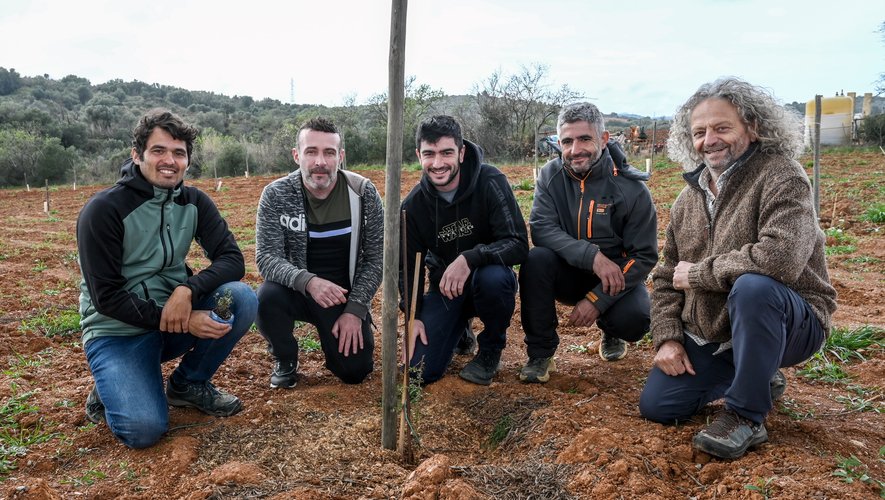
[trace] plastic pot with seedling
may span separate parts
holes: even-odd
[[[216,294],[216,304],[209,314],[211,319],[220,323],[230,324],[232,325],[234,321],[234,315],[231,308],[233,303],[232,293],[230,289],[226,289],[223,294]]]

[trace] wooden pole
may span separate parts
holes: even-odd
[[[386,180],[385,185],[382,317],[382,446],[387,449],[395,449],[397,436],[396,392],[397,370],[396,348],[397,342],[399,251],[399,217],[403,138],[404,68],[407,11],[407,0],[391,0],[391,21],[389,51],[389,83]]]
[[[401,245],[402,249],[401,265],[404,266],[402,271],[403,281],[403,294],[409,301],[407,309],[409,315],[406,319],[402,345],[404,363],[402,377],[401,408],[399,427],[398,451],[404,463],[411,465],[414,461],[414,455],[410,425],[411,420],[410,399],[410,372],[409,374],[411,344],[417,297],[419,272],[421,268],[420,252],[416,253],[414,275],[410,296],[407,275],[406,263],[408,262],[407,251],[406,224],[406,211],[401,212],[402,221],[401,225],[402,239]]]
[[[656,136],[657,122],[658,121],[654,120],[653,127],[653,131],[651,143],[651,162],[652,166],[654,164],[655,156]]]
[[[819,220],[820,217],[820,143],[821,115],[822,95],[815,95],[815,110],[814,133],[814,161],[813,165],[814,185],[814,200],[815,212]]]
[[[45,193],[44,212],[48,214],[49,212],[50,214],[50,194],[48,182],[48,179],[45,179]]]

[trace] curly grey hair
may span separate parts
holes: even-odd
[[[605,130],[604,119],[602,114],[598,108],[593,104],[588,102],[580,102],[565,106],[560,111],[557,121],[557,133],[561,134],[562,126],[567,123],[572,123],[580,121],[584,121],[596,127],[597,133],[601,135]]]
[[[703,155],[694,149],[691,128],[691,115],[695,107],[706,99],[715,98],[724,99],[734,105],[743,122],[748,126],[755,129],[761,153],[780,154],[795,159],[804,151],[804,144],[801,119],[793,112],[783,107],[768,90],[751,84],[735,77],[723,77],[713,82],[702,85],[677,111],[670,129],[668,141],[668,156],[673,160],[682,164],[686,170],[692,170],[703,162]]]

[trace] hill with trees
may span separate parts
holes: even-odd
[[[257,100],[249,96],[228,96],[205,91],[194,91],[149,82],[113,80],[95,85],[86,79],[72,74],[56,80],[45,74],[41,76],[22,76],[13,69],[0,68],[0,186],[20,186],[44,183],[110,183],[118,176],[118,168],[129,154],[132,128],[139,117],[150,108],[166,107],[199,127],[202,132],[192,157],[191,176],[224,176],[292,171],[291,151],[298,125],[310,116],[323,115],[331,117],[342,130],[349,164],[380,164],[385,162],[387,115],[387,94],[382,92],[359,104],[352,98],[339,107],[283,103],[274,99]],[[466,136],[483,145],[488,157],[500,162],[524,159],[532,154],[537,133],[555,130],[555,117],[562,105],[584,97],[566,85],[550,84],[546,67],[535,63],[509,75],[498,71],[476,84],[472,95],[449,96],[411,77],[406,83],[404,158],[408,163],[413,158],[414,130],[419,121],[430,114],[447,113],[459,118]],[[639,123],[641,119],[613,116],[611,124],[615,130]]]

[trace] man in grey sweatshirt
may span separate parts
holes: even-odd
[[[297,384],[298,345],[292,333],[295,321],[304,321],[316,326],[328,369],[345,383],[360,383],[373,369],[373,337],[371,329],[370,306],[382,277],[383,213],[380,196],[372,183],[363,176],[337,168],[345,156],[338,130],[332,122],[323,118],[314,118],[304,123],[299,130],[293,155],[299,169],[265,187],[257,211],[256,240],[256,261],[259,272],[265,281],[258,289],[259,306],[256,323],[261,334],[267,341],[275,362],[270,381],[271,388],[292,388]]]

